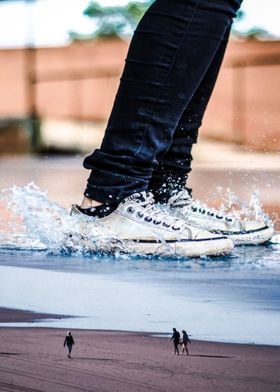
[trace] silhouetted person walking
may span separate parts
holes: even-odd
[[[189,354],[188,347],[188,343],[192,343],[191,342],[188,335],[185,330],[182,330],[182,350],[181,354],[183,354],[185,351],[188,356]]]
[[[175,354],[179,355],[179,351],[178,347],[180,342],[180,333],[175,329],[177,328],[173,328],[173,332],[172,336],[169,340],[169,341],[173,340],[174,348],[174,350],[173,354],[175,355]]]
[[[66,336],[64,342],[64,347],[67,346],[68,352],[68,358],[71,358],[71,354],[73,345],[75,344],[73,337],[70,331],[69,331]]]

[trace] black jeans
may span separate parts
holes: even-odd
[[[101,147],[85,158],[84,167],[92,170],[85,192],[86,196],[102,202],[116,202],[133,193],[151,189],[157,191],[166,181],[184,187],[191,163],[191,147],[196,141],[199,128],[217,77],[227,44],[230,27],[242,0],[156,0],[148,10],[137,27],[130,45],[122,77]]]

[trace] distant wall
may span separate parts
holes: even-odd
[[[0,117],[19,117],[27,115],[35,107],[40,116],[49,118],[94,121],[104,121],[109,115],[127,51],[128,42],[119,40],[102,40],[56,48],[40,48],[35,51],[27,51],[22,49],[8,50],[0,50]],[[280,92],[279,88],[280,76],[280,41],[269,42],[253,41],[237,41],[231,40],[214,94],[208,108],[201,132],[204,136],[242,144],[256,150],[280,150],[279,108]]]
[[[0,70],[1,68],[0,77],[0,117],[20,117],[25,115],[27,110],[26,103],[26,88],[25,75],[24,52],[23,50],[0,50]]]
[[[279,111],[280,91],[280,41],[261,41],[249,40],[241,42],[232,40],[228,48],[223,66],[213,95],[208,107],[201,133],[206,136],[245,145],[250,149],[280,151],[280,115]]]

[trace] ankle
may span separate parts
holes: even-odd
[[[103,203],[93,199],[89,198],[85,196],[84,197],[80,206],[83,210],[84,209],[95,207],[98,207],[102,205]]]

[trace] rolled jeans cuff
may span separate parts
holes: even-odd
[[[86,188],[84,194],[84,196],[88,197],[94,200],[104,203],[113,204],[117,204],[127,197],[134,193],[141,192],[147,190],[148,184],[146,179],[140,178],[131,177],[107,172],[100,170],[93,170],[88,179]],[[104,177],[108,185],[109,186],[104,185]]]

